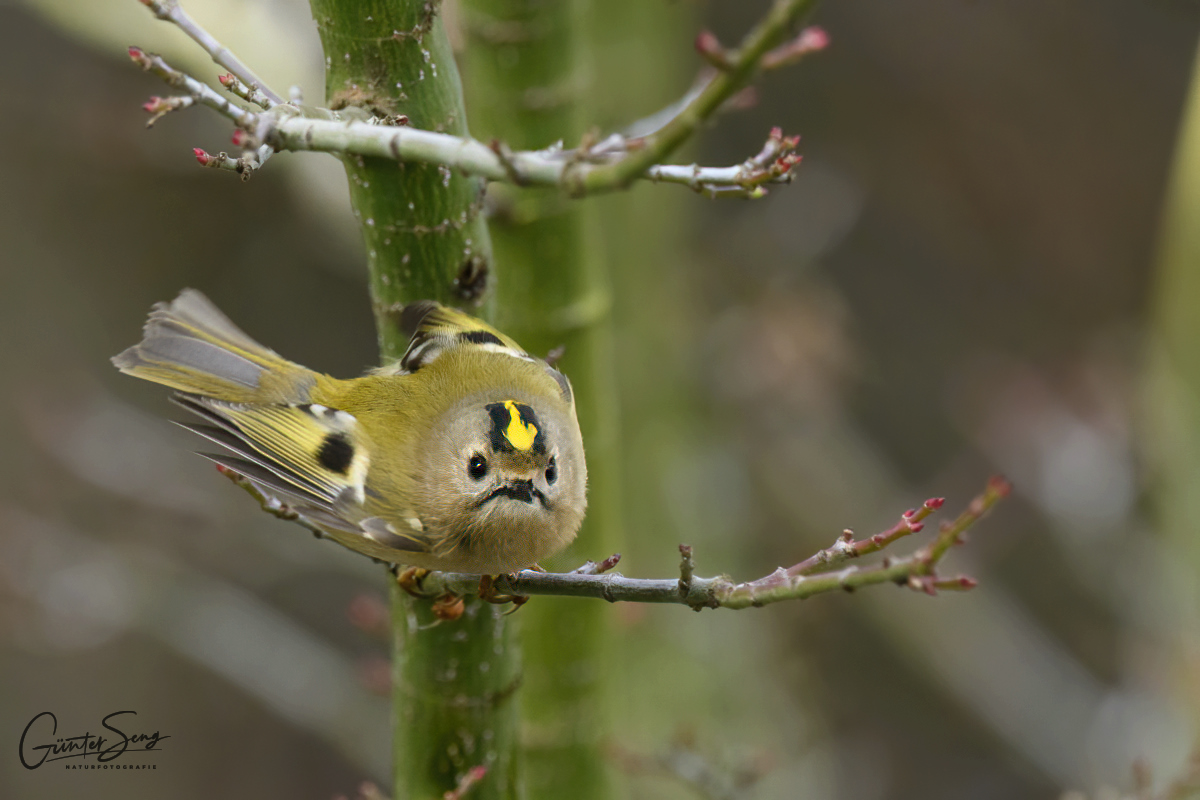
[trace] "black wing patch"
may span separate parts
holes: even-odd
[[[342,433],[330,433],[323,441],[317,455],[317,460],[322,466],[331,471],[343,475],[348,475],[355,456],[355,448],[346,435]]]
[[[398,372],[412,373],[431,363],[444,353],[460,347],[476,347],[530,361],[535,360],[514,341],[485,323],[462,312],[438,304],[432,301],[420,301],[407,305],[401,313],[401,327],[412,336],[409,346],[399,362]],[[395,366],[384,371],[397,371]]]
[[[485,330],[474,330],[463,332],[458,334],[458,341],[469,344],[490,344],[504,346],[506,345],[497,335]]]

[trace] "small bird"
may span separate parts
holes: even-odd
[[[179,424],[226,448],[233,455],[200,453],[246,480],[261,493],[348,548],[385,561],[424,569],[496,575],[519,571],[561,550],[576,536],[586,509],[586,466],[570,381],[559,371],[482,321],[429,300],[406,305],[400,322],[413,338],[400,361],[349,380],[334,379],[289,361],[249,338],[200,292],[187,289],[172,302],[153,306],[141,342],[111,359],[122,372],[173,388],[175,402],[204,421]]]

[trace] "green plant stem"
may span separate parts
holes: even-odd
[[[447,167],[350,155],[344,158],[355,214],[361,223],[367,245],[371,287],[383,358],[394,358],[405,349],[408,340],[396,325],[395,312],[404,302],[423,298],[461,304],[467,299],[457,293],[454,280],[474,261],[476,270],[491,270],[491,246],[482,215],[483,181],[455,174]],[[310,0],[326,56],[327,105],[334,110],[353,108],[375,116],[406,115],[414,127],[460,136],[466,135],[466,121],[456,64],[438,12],[439,3],[408,0]]]
[[[610,299],[589,205],[571,202],[557,189],[492,187],[496,210],[491,227],[497,260],[504,268],[497,295],[501,328],[537,354],[565,346],[559,366],[570,377],[587,451],[589,474],[589,512],[575,548],[593,555],[610,552],[618,542],[617,500],[612,472],[615,457],[616,421],[608,323]],[[461,5],[468,45],[463,55],[473,131],[484,139],[501,139],[515,148],[542,146],[556,140],[577,140],[583,133],[586,63],[579,2],[544,3],[539,0],[465,0]],[[603,606],[559,601],[534,604],[521,612],[523,648],[528,657],[522,707],[527,783],[532,798],[601,798],[610,793],[600,745],[608,730],[604,718],[608,612]]]
[[[1195,222],[1200,210],[1200,58],[1195,62],[1164,205],[1152,307],[1153,345],[1148,373],[1148,417],[1150,462],[1156,466],[1156,496],[1160,525],[1176,550],[1185,556],[1194,571],[1200,572],[1200,543],[1195,535],[1195,522],[1200,506],[1200,494],[1195,491],[1196,477],[1200,472],[1200,407],[1195,400],[1200,394],[1200,315],[1196,311],[1200,296],[1200,231]]]
[[[472,790],[472,800],[508,800],[519,795],[516,737],[517,712],[514,693],[520,681],[519,656],[508,625],[497,607],[468,601],[464,616],[455,623],[438,623],[429,602],[417,602],[392,586],[394,743],[394,799],[433,800],[454,789],[470,769],[483,764],[489,771]],[[435,166],[348,155],[344,159],[354,211],[361,224],[368,255],[370,289],[383,360],[397,359],[407,344],[395,314],[403,304],[423,297],[460,305],[483,284],[477,278],[492,271],[490,238],[481,218],[483,183]],[[467,129],[457,68],[435,3],[398,0],[310,0],[326,56],[327,105],[366,116],[403,115],[424,129],[462,135]]]
[[[1200,402],[1200,265],[1200,228],[1196,223],[1200,210],[1200,56],[1194,62],[1162,212],[1154,286],[1150,306],[1150,336],[1146,337],[1147,353],[1142,399],[1143,435],[1138,437],[1149,474],[1145,484],[1152,489],[1156,541],[1161,543],[1163,575],[1171,575],[1179,599],[1171,605],[1180,615],[1178,630],[1195,631],[1200,621],[1200,607],[1191,598],[1190,589],[1200,578],[1200,539],[1196,535],[1196,521],[1200,516]],[[1198,715],[1191,700],[1192,683],[1182,672],[1174,690],[1182,708],[1190,708],[1194,725]],[[1184,664],[1191,656],[1191,633],[1177,637],[1174,657]],[[1165,796],[1193,796],[1185,791]]]

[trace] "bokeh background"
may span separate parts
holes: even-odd
[[[1136,763],[1161,786],[1188,772],[1200,706],[1195,496],[1200,498],[1196,369],[1199,248],[1189,250],[1189,176],[1173,166],[1187,107],[1200,6],[1191,0],[828,0],[815,18],[833,37],[829,51],[760,81],[754,107],[723,116],[682,158],[727,165],[756,152],[771,125],[804,136],[798,180],[758,202],[711,201],[662,185],[596,201],[612,277],[621,393],[626,574],[673,575],[678,541],[695,545],[700,570],[751,578],[829,544],[844,527],[869,534],[930,495],[959,508],[997,471],[1018,488],[947,565],[981,579],[975,592],[929,598],[891,587],[736,613],[614,606],[611,758],[629,797],[972,798],[1099,797],[1130,790]],[[299,362],[345,377],[376,360],[361,250],[338,163],[318,154],[280,155],[250,182],[196,167],[189,148],[227,149],[228,125],[203,109],[169,116],[148,133],[139,104],[166,88],[128,63],[127,44],[162,52],[211,80],[217,69],[133,0],[0,2],[0,453],[0,797],[333,797],[371,779],[387,784],[386,646],[378,631],[385,576],[378,566],[265,515],[191,452],[198,443],[172,426],[165,391],[118,376],[107,358],[135,341],[149,304],[198,287],[255,337]],[[686,90],[701,66],[690,45],[701,27],[735,43],[767,4],[640,0],[594,5],[591,92],[597,126],[608,131],[661,108]],[[322,97],[319,43],[303,0],[190,0],[187,9],[276,87],[301,86],[311,101]],[[118,709],[136,709],[140,726],[170,735],[152,773],[24,771],[13,752],[25,722],[47,709],[73,734]],[[581,542],[571,557],[604,557]]]

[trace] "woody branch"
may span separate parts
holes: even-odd
[[[276,150],[309,150],[443,165],[469,175],[524,186],[559,186],[575,197],[627,188],[635,180],[680,184],[709,196],[756,198],[765,195],[769,184],[789,183],[800,161],[798,136],[784,136],[779,128],[773,129],[760,152],[740,164],[724,167],[659,164],[763,71],[791,64],[827,46],[828,38],[819,28],[806,28],[789,40],[787,31],[815,5],[815,0],[778,0],[736,50],[725,50],[711,33],[704,32],[696,39],[696,49],[717,72],[686,99],[666,122],[650,133],[634,136],[614,134],[598,142],[585,140],[578,148],[566,149],[559,144],[545,149],[514,152],[498,141],[491,143],[408,127],[406,118],[373,118],[354,110],[338,112],[289,104],[258,79],[253,72],[185,14],[176,0],[140,0],[161,19],[177,24],[230,73],[220,79],[225,89],[260,108],[254,110],[226,98],[206,84],[170,66],[161,57],[131,46],[129,53],[134,61],[183,93],[177,97],[152,99],[145,107],[152,115],[151,124],[165,114],[198,103],[214,109],[235,123],[234,144],[244,150],[240,158],[194,150],[201,165],[238,171],[247,179]]]
[[[696,577],[692,547],[682,544],[680,578],[665,579],[629,578],[610,570],[620,558],[616,555],[599,564],[589,563],[570,573],[549,573],[527,570],[494,579],[495,591],[516,596],[547,595],[590,597],[616,602],[684,604],[698,611],[704,608],[744,609],[787,600],[797,600],[837,590],[850,591],[875,584],[892,583],[933,595],[939,590],[967,590],[975,587],[975,580],[967,576],[941,577],[936,568],[951,547],[962,542],[963,534],[1012,489],[1005,479],[996,476],[956,519],[943,523],[934,539],[903,558],[884,558],[870,567],[847,563],[879,551],[924,528],[924,520],[943,505],[941,497],[928,500],[918,509],[907,511],[892,528],[859,541],[847,530],[833,545],[788,568],[781,568],[752,582],[736,583],[726,576]],[[420,591],[433,596],[471,594],[479,588],[479,575],[434,572],[422,579]]]
[[[963,543],[963,535],[1012,490],[1005,478],[996,475],[954,520],[943,522],[933,540],[902,558],[885,557],[868,568],[848,563],[888,548],[900,539],[924,530],[924,520],[944,506],[944,498],[930,498],[919,508],[906,511],[895,525],[870,537],[855,539],[852,530],[843,531],[834,544],[795,564],[752,581],[737,583],[726,576],[696,577],[693,547],[680,544],[681,565],[679,578],[659,579],[630,578],[611,571],[621,559],[618,553],[598,563],[590,561],[568,574],[527,570],[491,579],[493,592],[520,598],[536,595],[587,597],[616,602],[664,603],[686,605],[697,611],[707,608],[744,609],[841,590],[849,592],[866,586],[891,583],[935,596],[938,590],[965,591],[977,586],[974,578],[962,575],[945,578],[936,569],[951,547]],[[473,595],[480,590],[481,575],[464,573],[428,572],[414,584],[405,587],[450,606],[456,597]],[[250,482],[226,467],[218,466],[219,471],[257,499],[267,513],[305,526],[319,538],[325,535],[278,501],[263,496]]]

